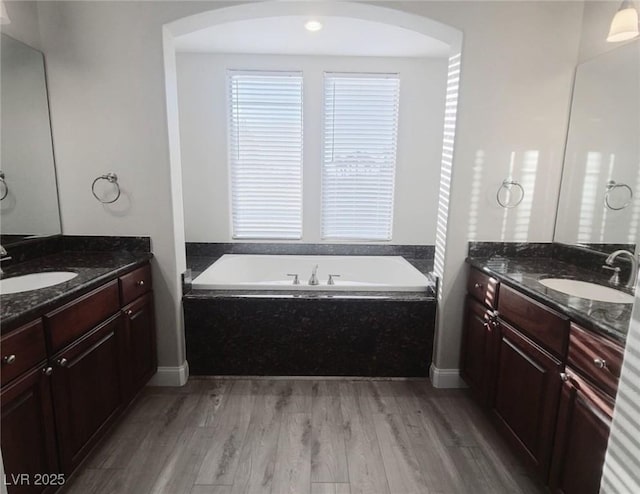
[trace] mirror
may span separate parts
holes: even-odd
[[[554,240],[566,244],[576,244],[607,252],[620,248],[632,250],[637,246],[640,222],[640,40],[622,46],[580,64],[576,73]]]
[[[0,242],[4,247],[29,238],[61,234],[61,227],[46,83],[43,54],[36,50],[2,33],[1,37],[0,106],[1,145],[0,164],[1,169],[0,182]]]

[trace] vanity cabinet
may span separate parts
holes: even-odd
[[[155,373],[157,369],[153,297],[151,293],[147,293],[123,308],[124,322],[125,351],[126,387],[127,398],[131,398],[144,386]]]
[[[122,411],[156,371],[155,327],[153,313],[153,298],[149,266],[145,265],[101,286],[25,325],[2,336],[0,343],[2,353],[1,424],[1,445],[9,494],[38,493],[56,489],[57,485],[34,485],[35,474],[63,472],[67,476],[75,469]],[[30,485],[19,481],[11,483],[12,475],[29,474]]]
[[[544,478],[547,474],[551,452],[561,381],[560,374],[562,370],[561,362],[507,323],[500,320],[499,327],[501,338],[498,352],[498,369],[496,375],[496,391],[493,409],[499,426],[510,441]]]
[[[517,451],[548,482],[552,492],[559,494],[598,494],[614,403],[624,351],[620,344],[599,334],[585,330],[561,314],[514,289],[498,282],[483,272],[472,268],[468,279],[461,357],[461,375],[482,405],[488,406],[498,428]]]
[[[572,323],[571,328],[566,370],[562,375],[563,381],[549,484],[552,492],[559,494],[595,494],[599,492],[601,475],[605,457],[623,356],[623,348],[617,343],[599,335],[595,335]]]
[[[124,369],[122,331],[122,316],[118,313],[100,325],[53,357],[53,395],[61,470],[69,474],[79,463],[99,437],[101,432],[111,423],[124,404]]]
[[[59,471],[57,458],[55,429],[51,397],[51,368],[41,361],[40,365],[26,372],[6,386],[0,392],[0,401],[2,408],[0,421],[2,428],[0,447],[2,452],[7,489],[10,494],[34,494],[48,491],[43,485],[34,485],[39,475],[55,474]]]
[[[462,344],[461,349],[461,375],[480,403],[487,406],[491,405],[494,389],[496,362],[495,354],[499,340],[499,334],[495,309],[497,301],[498,281],[478,271],[474,270],[470,274],[467,286],[469,294],[465,301],[465,309]]]

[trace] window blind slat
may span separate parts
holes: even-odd
[[[326,73],[324,79],[324,130],[322,188],[322,235],[324,239],[375,240],[390,240],[392,236],[393,210],[399,100],[399,78],[397,74],[350,74]]]
[[[231,177],[233,238],[252,239],[300,239],[302,231],[302,75],[298,73],[235,72],[229,72],[229,154]]]

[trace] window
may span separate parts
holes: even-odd
[[[348,74],[326,73],[324,79],[324,139],[322,185],[322,238],[327,239],[375,240],[390,240],[392,236],[393,210],[399,98],[399,78],[397,74]]]
[[[233,237],[240,239],[300,239],[302,230],[302,74],[279,72],[240,72],[234,71],[229,73],[229,158],[230,164]]]

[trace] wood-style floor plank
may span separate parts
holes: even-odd
[[[345,435],[344,420],[342,415],[339,386],[337,382],[326,381],[313,384],[312,420],[311,481],[315,483],[345,483],[349,481],[344,433]]]
[[[309,413],[290,413],[283,416],[278,442],[278,449],[273,481],[272,492],[280,494],[310,494],[311,480],[311,418]]]
[[[512,453],[483,412],[464,390],[436,390],[426,381],[252,379],[191,379],[184,388],[147,388],[131,406],[123,418],[70,479],[63,490],[64,494],[321,494],[542,494],[546,489]]]
[[[212,432],[208,439],[207,451],[196,479],[196,484],[232,485],[238,464],[240,452],[250,422],[253,405],[254,394],[252,389],[256,384],[249,380],[236,380],[224,398],[223,406],[214,422]]]
[[[351,494],[350,487],[348,483],[312,483],[311,488],[311,494]]]

